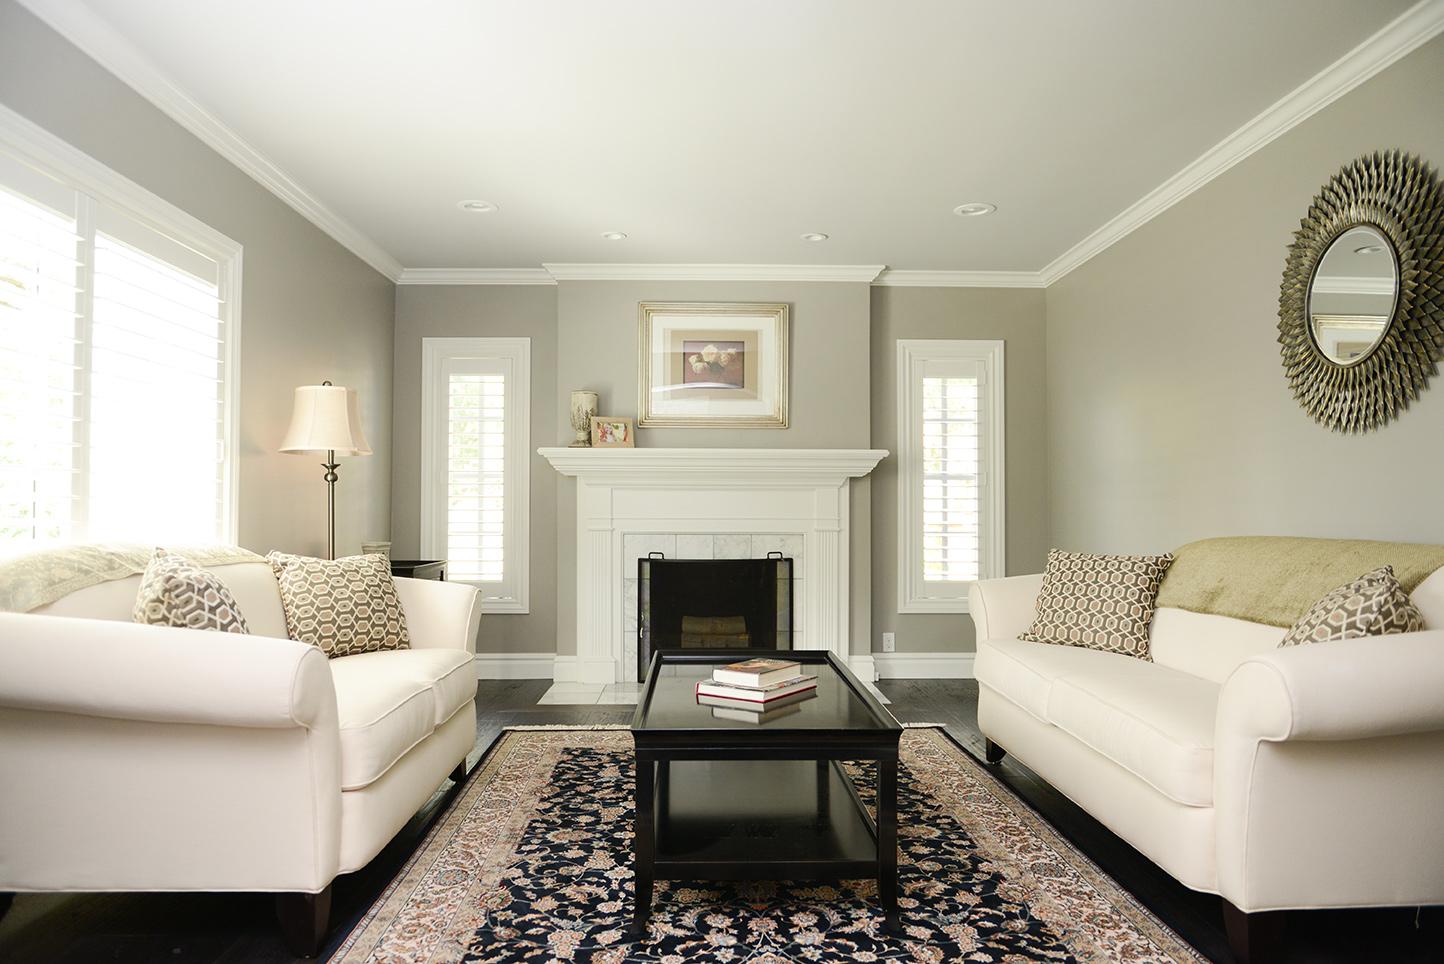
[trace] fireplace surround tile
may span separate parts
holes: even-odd
[[[722,534],[714,537],[714,559],[745,559],[755,557],[752,548],[752,536],[745,534]]]

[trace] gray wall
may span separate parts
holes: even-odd
[[[240,543],[253,549],[323,554],[325,549],[325,491],[318,457],[280,455],[276,451],[289,420],[293,387],[326,379],[358,389],[365,430],[375,455],[341,460],[337,513],[338,552],[357,551],[362,541],[388,538],[390,508],[393,285],[11,0],[0,0],[0,102],[244,246],[240,375]]]
[[[598,391],[601,413],[635,417],[637,404],[639,301],[784,302],[790,304],[790,369],[789,428],[784,430],[642,429],[636,439],[642,447],[769,447],[866,448],[870,446],[869,285],[857,283],[678,282],[608,281],[560,283],[558,295],[558,396],[583,387]],[[870,613],[871,505],[868,479],[853,482],[850,511],[852,530],[851,560],[853,648],[866,652]],[[575,481],[563,478],[558,484],[558,584],[568,589],[559,594],[558,653],[575,654]],[[559,404],[554,425],[555,440],[563,445],[570,436],[567,407]]]
[[[1317,425],[1294,401],[1282,371],[1277,335],[1277,303],[1286,247],[1317,190],[1340,166],[1367,152],[1395,147],[1420,154],[1437,168],[1444,163],[1444,39],[1436,39],[1330,106],[1047,289],[1047,418],[1052,540],[1062,547],[1092,551],[1158,551],[1201,537],[1229,534],[1290,534],[1444,542],[1444,512],[1439,511],[1439,485],[1444,476],[1444,386],[1439,378],[1396,422],[1361,436],[1340,435]]]
[[[1044,408],[1045,348],[1044,292],[1039,289],[1004,289],[879,287],[872,291],[871,365],[872,369],[872,447],[897,451],[896,342],[900,339],[1001,339],[1005,342],[1006,414],[1006,561],[1009,574],[1041,571],[1047,550]],[[966,614],[898,614],[897,609],[897,458],[890,454],[872,475],[872,597],[874,601],[872,649],[881,652],[881,632],[895,631],[898,652],[953,652],[974,650],[974,625]]]
[[[414,557],[419,550],[421,397],[421,347],[423,336],[524,337],[531,338],[531,404],[529,614],[493,614],[483,620],[478,648],[480,652],[553,652],[557,629],[556,502],[557,474],[534,449],[556,443],[555,424],[558,409],[557,364],[556,288],[551,286],[401,286],[396,294],[394,433],[391,517],[395,555]]]

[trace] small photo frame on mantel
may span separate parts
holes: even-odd
[[[638,426],[650,427],[786,428],[788,424],[788,305],[772,303],[677,303],[645,302],[640,304]]]
[[[602,416],[592,416],[591,421],[591,441],[593,447],[635,447],[635,431],[633,419],[626,417]]]

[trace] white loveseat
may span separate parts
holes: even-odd
[[[1019,641],[1033,619],[1041,574],[978,582],[969,597],[977,632],[978,719],[992,763],[1010,753],[1186,886],[1221,896],[1234,954],[1247,960],[1266,911],[1305,908],[1444,904],[1444,618],[1444,569],[1425,578],[1411,594],[1427,629],[1411,634],[1278,648],[1284,628],[1171,607],[1156,610],[1150,629],[1151,661],[1080,648]]]
[[[267,564],[251,562],[212,568],[233,593],[253,635],[236,635],[133,624],[131,616],[139,575],[81,589],[31,613],[0,615],[0,892],[71,891],[275,891],[289,942],[301,953],[313,953],[325,932],[332,879],[367,864],[449,776],[459,778],[474,742],[476,677],[472,659],[480,614],[475,589],[455,583],[397,579],[412,648],[329,659],[317,648],[288,639],[276,580]]]

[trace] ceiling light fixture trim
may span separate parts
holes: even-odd
[[[606,231],[601,234],[602,239],[613,241],[619,241],[624,240],[628,237],[626,233],[618,231]]]
[[[822,242],[828,240],[830,236],[828,234],[817,232],[810,232],[800,235],[801,240],[809,242]]]
[[[464,212],[484,214],[497,212],[499,209],[498,205],[489,201],[472,199],[474,200],[463,200],[457,203],[458,208]]]
[[[988,202],[974,201],[960,204],[953,209],[953,213],[958,216],[967,218],[985,216],[997,211],[997,205]]]

